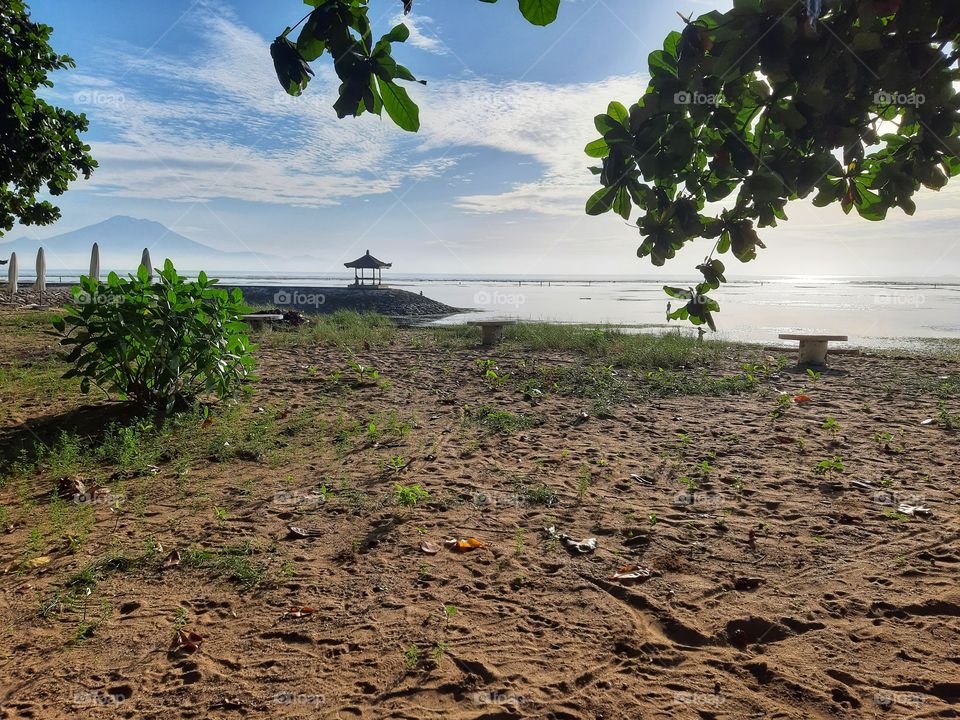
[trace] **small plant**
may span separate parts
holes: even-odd
[[[378,370],[371,366],[365,366],[349,358],[347,362],[349,368],[357,377],[357,382],[361,384],[369,380],[375,384],[379,382],[380,378],[380,374]]]
[[[519,556],[523,553],[525,542],[525,530],[522,528],[517,528],[514,537],[514,554]]]
[[[834,472],[842,473],[844,470],[844,465],[841,458],[838,456],[833,457],[835,458],[822,460],[815,465],[815,470],[816,474],[825,476],[833,473]]]
[[[650,513],[648,516],[648,521],[651,526],[655,526],[657,524],[658,520],[656,513]]]
[[[584,465],[581,470],[578,476],[578,500],[583,501],[591,485],[592,477],[588,466]]]
[[[800,436],[795,439],[795,443],[799,452],[804,453],[806,449],[806,440]]]
[[[187,625],[187,612],[185,608],[181,606],[178,606],[175,611],[173,626],[174,633],[175,633]]]
[[[834,434],[838,433],[841,427],[839,422],[832,417],[828,416],[825,421],[822,425],[821,428],[829,431]]]
[[[769,416],[774,419],[778,419],[792,406],[793,402],[789,394],[783,393],[777,396],[776,406]]]
[[[908,515],[898,512],[892,509],[888,509],[883,512],[885,518],[892,520],[895,520],[901,522],[907,522],[911,519]]]
[[[423,489],[418,483],[410,486],[404,486],[399,483],[395,485],[395,500],[398,505],[409,507],[414,506],[421,500],[429,497],[429,492]]]
[[[420,660],[420,650],[418,646],[412,644],[403,651],[404,663],[405,667],[409,670],[415,670],[419,664]]]
[[[945,401],[941,401],[938,405],[938,414],[937,416],[938,422],[944,429],[951,430],[957,429],[960,425],[960,414],[954,414],[949,411]]]
[[[229,294],[201,272],[196,282],[189,282],[177,273],[169,259],[153,280],[144,266],[126,281],[113,272],[103,284],[84,276],[73,290],[73,300],[63,316],[52,323],[63,347],[69,348],[65,360],[73,366],[63,378],[81,377],[80,389],[85,395],[94,386],[144,406],[170,411],[187,406],[202,393],[214,393],[222,398],[232,397],[251,376],[254,361],[243,315],[249,311],[238,288]]]
[[[226,509],[218,506],[214,506],[214,514],[217,521],[220,525],[224,524],[228,518],[228,514]]]
[[[822,373],[815,371],[811,368],[807,368],[806,373],[809,378],[814,382],[819,381],[822,377]]]
[[[448,625],[453,617],[455,616],[458,611],[457,607],[453,605],[443,605],[443,609],[445,617],[445,624]]]
[[[404,468],[406,464],[404,457],[400,455],[397,455],[390,458],[384,462],[385,469],[392,470],[395,474],[399,474]]]
[[[430,652],[431,659],[435,664],[439,664],[447,650],[448,644],[444,641],[440,641],[434,645]]]

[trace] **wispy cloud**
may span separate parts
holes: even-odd
[[[408,29],[410,33],[407,44],[422,50],[439,55],[447,55],[449,51],[446,45],[430,28],[434,22],[431,17],[422,15],[409,15],[397,14],[392,19],[392,25],[404,24]]]

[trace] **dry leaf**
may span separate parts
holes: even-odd
[[[181,562],[181,555],[178,549],[174,549],[168,554],[163,563],[162,568],[169,568],[178,566]]]
[[[798,403],[812,402],[812,398],[809,395],[801,394],[794,397],[794,402]]]
[[[24,567],[29,568],[35,568],[43,566],[50,562],[52,558],[49,556],[41,556],[29,560],[24,563]]]
[[[422,540],[420,543],[420,548],[422,552],[429,555],[433,555],[438,553],[440,548],[435,544],[427,540]]]
[[[203,641],[203,637],[192,631],[180,629],[177,633],[173,643],[173,649],[190,653],[196,652],[200,647]]]
[[[289,525],[288,530],[290,534],[296,537],[306,538],[313,537],[319,537],[323,535],[323,531],[316,529],[305,528]]]
[[[290,409],[285,409],[277,414],[275,419],[280,420],[287,418],[290,414]]]
[[[213,424],[214,421],[212,417],[208,417],[204,419],[204,420],[201,424],[201,429],[205,429],[209,427]]]
[[[651,569],[636,565],[625,565],[617,570],[609,579],[619,580],[624,582],[639,581],[643,581],[649,579],[652,575]]]
[[[302,618],[313,614],[316,612],[314,608],[310,607],[295,607],[288,609],[285,613],[287,617]]]

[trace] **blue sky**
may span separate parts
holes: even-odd
[[[417,0],[413,16],[399,18],[400,0],[370,0],[376,33],[386,32],[395,22],[406,21],[412,40],[394,53],[429,85],[410,89],[421,106],[422,132],[409,136],[374,116],[338,121],[332,109],[337,83],[327,62],[315,63],[317,76],[302,99],[287,98],[275,80],[268,49],[271,39],[309,10],[298,0],[170,0],[155,2],[32,0],[33,17],[54,26],[54,47],[75,57],[77,70],[56,75],[51,99],[88,114],[92,125],[88,138],[101,165],[90,182],[79,182],[60,201],[64,218],[51,228],[16,228],[9,235],[51,236],[121,214],[158,221],[186,236],[217,248],[317,258],[314,268],[277,260],[258,270],[334,270],[369,248],[401,272],[609,274],[652,274],[650,263],[635,258],[639,235],[617,218],[586,218],[582,205],[596,185],[582,146],[596,135],[591,119],[613,98],[631,104],[646,87],[646,56],[680,23],[676,3],[657,0],[563,0],[559,22],[545,29],[531,26],[521,20],[514,0],[492,5],[471,0]],[[920,198],[918,217],[907,220],[896,210],[883,226],[843,216],[839,209],[816,210],[802,202],[788,209],[792,221],[763,235],[770,249],[754,264],[732,268],[730,275],[789,274],[941,275],[960,272],[957,195],[952,189]],[[687,272],[710,248],[695,246],[666,270]],[[732,0],[686,0],[684,13],[730,8]],[[919,235],[926,239],[905,261],[902,247]]]

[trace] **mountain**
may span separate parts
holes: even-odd
[[[161,266],[167,257],[181,270],[208,268],[215,269],[257,268],[278,260],[275,256],[250,252],[228,252],[219,250],[190,239],[171,230],[158,222],[122,216],[115,216],[99,223],[41,240],[23,237],[10,241],[0,241],[0,258],[6,258],[15,250],[21,269],[31,268],[39,246],[44,248],[48,268],[81,269],[88,265],[93,242],[100,243],[101,266],[105,269],[130,270],[138,266],[144,247],[149,248],[154,266]]]

